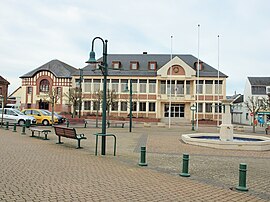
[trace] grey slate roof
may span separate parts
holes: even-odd
[[[72,77],[72,73],[76,71],[77,69],[61,61],[55,59],[27,73],[20,77],[21,78],[25,78],[32,77],[37,73],[41,71],[49,71],[55,75],[57,77],[66,78],[70,78]]]
[[[1,76],[0,77],[0,83],[3,84],[9,85],[10,83],[5,79]]]
[[[157,76],[157,72],[152,70],[148,70],[148,62],[152,61],[157,63],[157,70],[163,66],[170,61],[171,55],[169,54],[108,54],[108,74],[111,76]],[[200,71],[199,74],[200,77],[218,77],[218,70],[214,68],[206,63],[200,60],[203,64],[203,70]],[[177,56],[181,59],[188,65],[196,71],[195,65],[197,61],[197,58],[191,55],[178,54],[172,56],[173,58]],[[91,64],[84,67],[83,70],[83,75],[102,75],[100,71],[91,71],[95,68]],[[139,62],[139,70],[130,70],[130,61],[135,61]],[[121,66],[119,70],[112,69],[112,61],[121,61]],[[221,72],[219,72],[219,77],[229,77]],[[79,75],[79,71],[75,71],[73,75]],[[102,57],[97,60],[102,62]]]
[[[251,85],[254,86],[270,86],[270,77],[248,77],[248,79]]]

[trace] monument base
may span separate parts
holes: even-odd
[[[220,129],[220,140],[223,141],[233,141],[233,125],[231,124],[221,124]]]

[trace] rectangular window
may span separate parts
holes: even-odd
[[[84,110],[90,110],[91,108],[91,101],[84,101]]]
[[[184,95],[184,81],[177,81],[176,90],[176,94],[179,95]]]
[[[136,113],[137,109],[137,102],[132,102],[132,111],[135,111]]]
[[[138,83],[137,85],[138,81],[137,79],[132,79],[132,91],[135,93],[139,92],[138,91]]]
[[[93,88],[94,92],[96,92],[100,91],[100,86],[101,80],[99,79],[94,79],[93,82]]]
[[[61,96],[62,92],[62,88],[60,87],[56,87],[56,94],[60,96]]]
[[[170,96],[171,93],[171,96],[175,96],[175,91],[176,93],[175,89],[176,91],[175,84],[175,80],[169,81],[171,80],[167,80],[167,94]]]
[[[216,103],[215,106],[215,113],[221,113],[222,111],[222,104],[220,104]],[[218,110],[219,110],[219,111],[218,112]]]
[[[32,92],[32,87],[27,87],[27,94],[31,94]],[[1,91],[2,91],[2,87],[0,90]],[[3,93],[1,92],[0,92],[1,95]]]
[[[161,81],[160,92],[160,94],[166,94],[166,81]]]
[[[205,106],[205,112],[207,113],[211,113],[212,111],[212,103],[206,103]]]
[[[118,87],[119,89],[119,79],[112,79],[112,91],[115,91],[117,94],[119,92]]]
[[[212,94],[213,82],[212,80],[206,80],[205,83],[205,93],[208,94]]]
[[[131,70],[135,70],[139,69],[139,63],[137,62],[130,62],[130,68]]]
[[[203,94],[203,80],[199,80],[199,84],[197,80],[196,82],[196,89],[197,89],[196,93],[201,94]]]
[[[127,102],[121,102],[121,111],[127,111]]]
[[[222,94],[222,81],[215,81],[215,94]]]
[[[146,88],[147,80],[141,80],[140,78],[139,82],[140,86],[140,93],[146,93]]]
[[[151,70],[156,70],[157,68],[157,62],[149,62],[148,65],[148,69]]]
[[[120,61],[113,61],[112,63],[113,69],[119,69],[120,67],[120,63],[121,65]]]
[[[118,102],[113,102],[111,108],[112,111],[118,111]]]
[[[149,80],[149,93],[156,93],[156,80]]]
[[[75,87],[79,88],[80,86],[80,79],[75,79]]]
[[[121,79],[121,92],[123,93],[124,92],[128,93],[128,90],[127,92],[128,88],[128,80],[126,79]]]
[[[200,103],[198,105],[198,112],[202,112],[203,110],[202,111],[203,107],[203,105],[204,104]]]
[[[149,112],[154,112],[156,111],[155,107],[156,109],[156,103],[154,102],[149,102]]]
[[[93,110],[100,110],[100,103],[98,101],[94,101],[93,104]]]
[[[146,111],[146,102],[140,102],[139,105],[139,111]]]
[[[91,79],[85,79],[84,82],[84,91],[90,93],[91,91]]]
[[[186,81],[186,94],[189,95],[190,95],[191,91],[190,93],[191,86],[190,88],[190,81]]]

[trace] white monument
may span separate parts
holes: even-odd
[[[224,107],[222,111],[223,111],[222,118],[222,124],[220,126],[220,140],[223,141],[232,141],[233,139],[233,125],[231,123],[231,110],[230,105],[233,100],[225,99],[227,100],[222,100],[222,103]]]

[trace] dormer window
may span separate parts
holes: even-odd
[[[199,62],[199,71],[203,70],[203,62]],[[194,67],[197,71],[198,69],[198,62],[195,62],[194,65]]]
[[[139,63],[137,61],[134,61],[130,62],[130,68],[131,70],[135,70],[139,69]]]
[[[148,62],[148,69],[151,70],[156,70],[157,68],[157,62],[151,61],[152,62]]]
[[[113,61],[112,64],[113,69],[120,69],[120,65],[121,65],[120,61]]]
[[[266,94],[269,95],[270,95],[270,86],[266,86]]]

